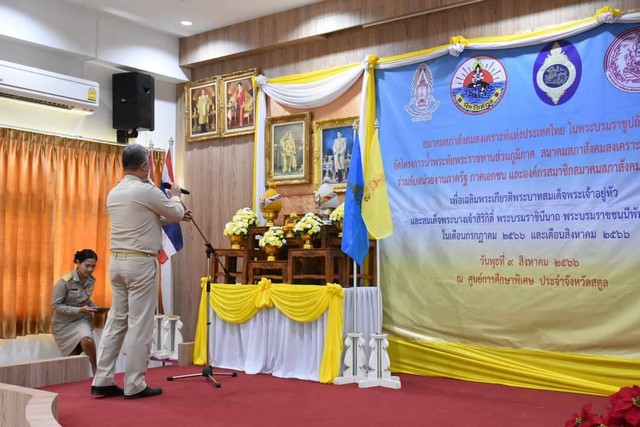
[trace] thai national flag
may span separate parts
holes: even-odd
[[[166,262],[169,258],[183,247],[183,239],[180,224],[176,223],[163,226],[162,241],[162,248],[159,254],[159,262],[162,264]],[[174,178],[172,162],[172,148],[170,146],[167,152],[163,169],[162,178],[161,182],[174,183]],[[166,195],[166,190],[161,187],[161,189]]]

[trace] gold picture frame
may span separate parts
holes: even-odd
[[[358,127],[358,117],[353,116],[343,118],[321,121],[314,123],[314,189],[317,190],[323,182],[326,176],[334,192],[338,193],[346,191],[347,181],[354,140],[354,126]],[[339,149],[338,155],[334,152]]]
[[[187,142],[193,142],[215,138],[220,136],[218,98],[219,100],[219,82],[218,77],[212,77],[193,82],[188,82],[185,86],[185,133]]]
[[[266,119],[265,126],[266,130],[265,147],[265,177],[267,183],[286,184],[295,184],[310,183],[311,171],[311,150],[310,135],[311,113],[304,113],[278,117],[270,117]]]
[[[255,81],[258,71],[256,67],[252,69],[246,70],[220,76],[220,98],[221,102],[219,111],[221,120],[222,135],[226,137],[246,134],[255,132],[256,90]]]

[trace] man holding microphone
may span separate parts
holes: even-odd
[[[162,393],[161,388],[150,388],[146,383],[145,378],[153,337],[153,322],[155,313],[159,270],[157,257],[162,241],[162,225],[182,221],[191,221],[192,212],[185,209],[180,200],[181,188],[175,185],[168,191],[169,198],[148,179],[149,169],[147,148],[138,144],[130,144],[122,152],[122,162],[125,176],[110,192],[107,198],[107,207],[111,220],[110,241],[111,255],[109,273],[112,291],[112,303],[98,351],[98,364],[91,391],[92,395],[108,397],[124,395],[125,400],[155,396]],[[116,385],[114,379],[116,361],[127,336],[124,390]]]

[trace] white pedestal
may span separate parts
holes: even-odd
[[[344,367],[343,376],[334,379],[334,384],[339,385],[357,383],[366,379],[366,370],[367,372],[366,360],[364,348],[365,344],[362,333],[350,332],[345,340],[345,346]]]
[[[169,359],[178,359],[178,344],[183,342],[181,331],[182,323],[179,316],[170,315],[165,317],[167,317],[165,334],[163,341],[163,347]]]
[[[369,372],[367,378],[359,382],[359,388],[366,388],[379,386],[396,389],[400,389],[401,385],[399,377],[390,375],[390,360],[387,353],[388,343],[387,334],[372,334],[370,342],[371,352],[369,363]]]
[[[150,357],[158,359],[163,359],[168,357],[168,352],[164,349],[163,344],[163,331],[165,326],[166,318],[164,315],[156,315],[154,319],[154,323],[153,342]]]

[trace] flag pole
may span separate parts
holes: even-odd
[[[388,339],[388,335],[382,332],[382,318],[383,314],[382,303],[382,294],[380,284],[380,252],[379,239],[376,239],[376,283],[377,291],[378,328],[378,332],[371,335],[370,346],[371,352],[369,364],[369,371],[366,379],[358,383],[360,388],[366,388],[378,386],[395,389],[401,389],[401,383],[398,376],[392,376],[390,370],[390,361],[387,350],[389,345]],[[374,125],[374,136],[378,131],[378,120],[376,119]]]
[[[339,385],[358,383],[366,379],[366,357],[364,349],[365,341],[361,332],[358,332],[357,314],[358,310],[357,298],[358,290],[357,275],[358,274],[356,259],[352,259],[353,265],[353,285],[352,289],[353,296],[352,300],[353,310],[353,326],[351,332],[348,332],[345,341],[344,368],[343,375],[334,379],[334,384]],[[357,141],[358,123],[357,118],[353,124],[353,137],[354,145]],[[350,165],[351,169],[354,165]]]
[[[357,287],[358,289],[357,280],[357,264],[355,260],[353,260],[353,332],[358,332],[357,317]],[[357,119],[352,123],[353,135],[353,142],[355,143],[357,140],[356,136],[358,131],[359,124]],[[353,146],[352,149],[353,152]]]

